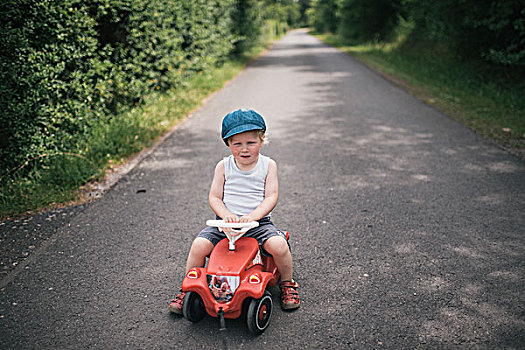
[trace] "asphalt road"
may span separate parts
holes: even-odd
[[[424,104],[348,56],[297,30],[282,39],[190,117],[148,157],[118,182],[108,193],[94,203],[0,225],[3,246],[19,233],[33,233],[39,237],[0,281],[0,349],[193,349],[197,348],[342,349],[524,348],[525,340],[525,214],[525,164],[454,120]],[[227,332],[219,332],[216,320],[208,316],[197,325],[167,312],[168,301],[181,280],[189,245],[212,214],[206,201],[215,163],[228,153],[219,136],[220,121],[226,113],[240,107],[254,108],[266,117],[271,142],[262,151],[278,162],[280,177],[280,200],[273,217],[278,227],[290,230],[296,278],[301,284],[302,307],[293,313],[275,309],[269,329],[260,337],[249,336],[242,321],[227,321]],[[274,301],[278,303],[278,292],[274,290]]]

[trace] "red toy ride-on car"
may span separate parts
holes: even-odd
[[[183,304],[183,316],[192,322],[198,322],[204,317],[206,312],[211,316],[219,318],[221,329],[225,329],[225,318],[234,319],[241,316],[245,300],[248,305],[246,319],[248,330],[254,334],[259,334],[265,331],[269,324],[273,310],[272,294],[266,289],[273,286],[278,282],[279,274],[272,257],[261,255],[257,239],[241,236],[250,229],[258,226],[258,222],[242,223],[226,223],[222,220],[207,220],[206,225],[222,228],[231,228],[235,231],[217,244],[211,253],[206,268],[193,268],[188,271],[182,283],[182,291],[186,293]],[[285,236],[288,240],[288,232]]]

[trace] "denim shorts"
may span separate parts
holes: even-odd
[[[277,229],[271,221],[269,217],[265,217],[258,221],[259,222],[259,226],[251,229],[244,234],[243,237],[250,237],[255,238],[258,242],[261,249],[264,243],[270,238],[274,236],[280,236],[286,239],[285,233]],[[220,241],[226,237],[226,235],[216,227],[210,227],[208,226],[200,232],[198,236],[209,240],[214,246]]]

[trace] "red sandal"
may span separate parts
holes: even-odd
[[[175,295],[174,299],[172,299],[169,305],[169,309],[172,313],[177,314],[183,314],[183,309],[182,311],[184,297],[186,293],[180,291],[180,293]]]
[[[299,289],[299,284],[293,280],[291,281],[282,281],[279,285],[281,292],[281,305],[282,309],[286,310],[297,309],[300,305],[300,300],[298,291]]]

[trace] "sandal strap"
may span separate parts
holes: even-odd
[[[294,298],[298,297],[299,293],[294,289],[290,288],[285,288],[287,289],[283,289],[281,294],[283,297],[287,297],[289,296],[293,298]]]
[[[185,292],[181,292],[181,293],[176,294],[174,298],[172,299],[170,303],[174,303],[178,304],[182,306],[184,297],[185,296]]]
[[[286,288],[290,288],[294,289],[294,290],[299,288],[299,284],[297,282],[293,281],[284,281],[279,283],[279,286],[281,289]]]
[[[299,300],[299,292],[298,294],[299,285],[297,282],[293,281],[284,281],[279,284],[279,286],[281,290],[281,299],[286,300],[300,301]]]

